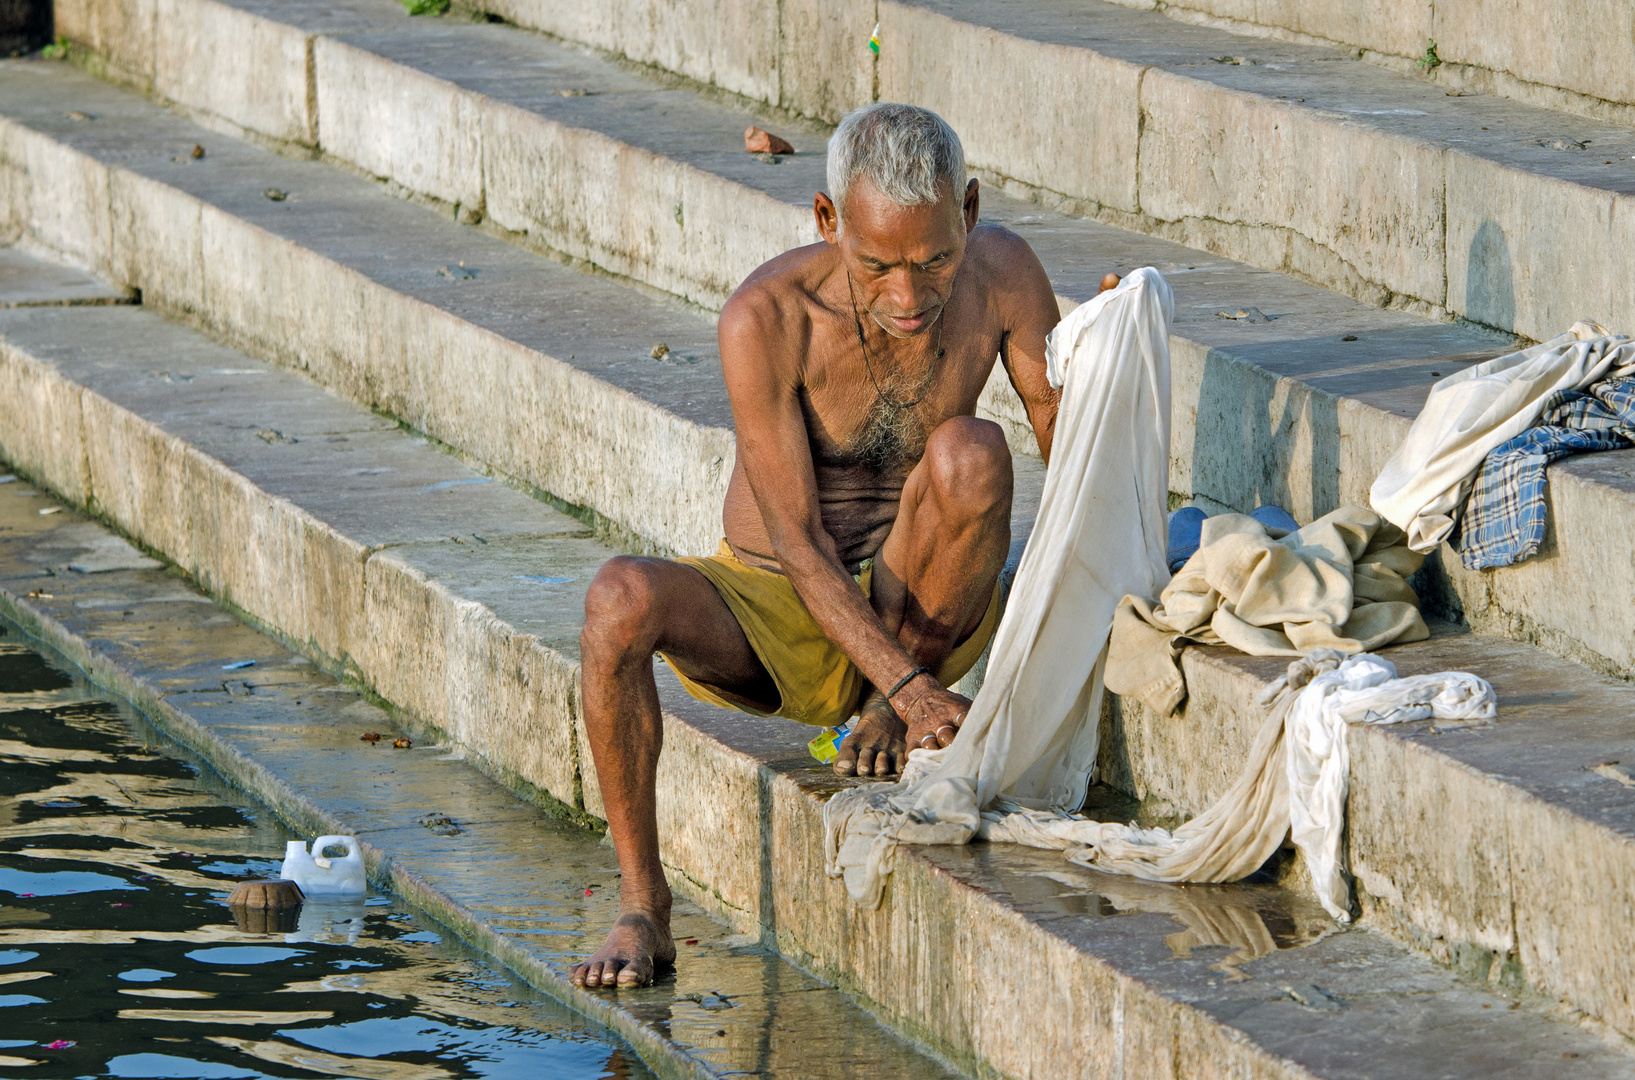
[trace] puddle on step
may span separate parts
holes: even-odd
[[[129,710],[47,663],[10,628],[0,626],[0,1073],[33,1077],[223,1078],[344,1076],[375,1080],[454,1080],[473,1077],[646,1078],[652,1075],[617,1037],[543,996],[385,894],[352,903],[303,905],[296,925],[258,934],[239,927],[221,901],[240,879],[275,877],[287,833],[272,816],[168,744]]]
[[[1175,959],[1190,959],[1195,949],[1224,949],[1228,951],[1208,968],[1235,982],[1253,977],[1242,966],[1277,951],[1309,946],[1340,930],[1316,901],[1274,885],[1281,852],[1263,870],[1240,883],[1221,885],[1151,882],[1076,866],[1049,852],[1044,863],[1021,872],[1037,886],[1017,889],[1017,897],[1030,912],[1102,917],[1139,913],[1168,914],[1181,928],[1164,939]],[[1095,820],[1133,822],[1143,827],[1177,828],[1185,819],[1155,815],[1138,800],[1103,784],[1092,785],[1083,811]]]

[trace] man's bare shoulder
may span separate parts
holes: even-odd
[[[723,363],[729,365],[753,356],[764,362],[789,362],[805,352],[803,346],[810,336],[815,308],[821,304],[816,290],[834,267],[833,249],[827,244],[820,243],[790,250],[760,266],[746,278],[723,307],[718,324],[723,351]]]
[[[1025,239],[1003,226],[983,223],[970,233],[967,245],[966,259],[994,295],[1024,302],[1036,302],[1044,298],[1054,305],[1054,293],[1039,258]]]

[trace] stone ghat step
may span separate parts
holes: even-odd
[[[187,67],[197,85],[158,80],[160,93],[219,111],[238,98],[210,79],[239,77],[248,65],[271,71],[284,53],[300,60],[285,80],[256,79],[257,102],[283,85],[314,89],[322,152],[498,227],[506,238],[562,252],[712,306],[763,258],[814,237],[807,200],[823,184],[821,139],[792,131],[799,153],[771,167],[739,152],[744,113],[514,28],[404,17],[384,0],[317,9],[297,2],[242,13],[207,0],[220,19],[199,15],[191,55],[246,58]],[[1213,505],[1245,509],[1274,501],[1306,521],[1346,502],[1359,503],[1438,376],[1509,347],[1503,336],[1364,305],[1322,289],[1175,245],[990,194],[984,215],[1017,229],[1039,249],[1065,305],[1090,296],[1105,270],[1156,264],[1177,286],[1173,490]],[[1635,568],[1600,539],[1630,529],[1630,455],[1606,455],[1557,464],[1549,535],[1542,556],[1502,574],[1467,573],[1449,550],[1425,580],[1427,604],[1480,630],[1533,642],[1607,673],[1635,676]],[[727,471],[719,437],[697,440],[699,460],[663,454],[669,470],[628,498],[616,465],[557,471],[550,450],[521,467],[516,440],[485,439],[508,425],[431,424],[420,425],[539,486],[598,509],[661,549],[708,551],[716,530],[714,493],[678,506],[672,493],[724,486]],[[144,279],[147,302],[196,311],[206,307],[187,283],[212,276],[209,264],[187,275],[159,273],[169,255],[122,260],[121,273]],[[1017,400],[1000,375],[983,400],[1021,451],[1034,448]],[[289,230],[252,181],[232,210],[265,227]],[[376,379],[371,402],[418,417],[438,409]],[[84,126],[26,108],[18,109],[38,129],[83,146]],[[526,325],[534,314],[524,293],[524,311],[492,312],[485,324]],[[173,169],[158,175],[192,194],[215,195]],[[266,137],[306,138],[245,114]],[[334,256],[335,243],[296,233],[297,242]],[[1241,311],[1264,311],[1269,323],[1220,318]],[[394,262],[415,265],[423,233]],[[357,371],[372,370],[376,356],[348,360]],[[175,43],[151,53],[162,70]],[[703,348],[676,357],[711,363]],[[473,401],[467,417],[493,407]],[[467,280],[463,298],[483,291]]]
[[[1536,985],[1629,1033],[1635,1033],[1635,963],[1625,951],[1605,947],[1635,933],[1635,688],[1526,645],[1458,631],[1443,625],[1430,640],[1381,650],[1404,677],[1458,669],[1477,673],[1493,683],[1501,706],[1495,725],[1436,731],[1431,723],[1349,728],[1351,787],[1347,808],[1347,844],[1363,917],[1479,979]],[[1182,659],[1191,698],[1179,717],[1161,718],[1130,699],[1119,699],[1104,720],[1099,775],[1104,782],[1139,796],[1150,813],[1192,817],[1225,793],[1237,776],[1221,763],[1243,761],[1265,716],[1255,698],[1288,663],[1218,647],[1189,649]]]
[[[1484,94],[1448,90],[1433,80],[1367,63],[1349,50],[1257,39],[1096,0],[1055,0],[720,4],[694,0],[659,9],[643,0],[586,5],[558,0],[481,0],[474,6],[520,24],[664,67],[758,101],[829,119],[875,96],[937,108],[962,133],[971,164],[1016,190],[1091,216],[1309,279],[1374,303],[1457,315],[1542,340],[1581,317],[1635,327],[1635,299],[1616,255],[1629,245],[1617,212],[1634,180],[1635,128]],[[311,145],[476,211],[477,161],[515,152],[520,116],[482,125],[483,101],[474,93],[456,95],[434,111],[418,107],[428,80],[384,73],[346,54],[351,41],[366,52],[414,37],[435,52],[438,32],[415,29],[383,0],[327,5],[185,0],[156,20],[157,0],[74,0],[56,10],[59,31],[109,56],[118,73],[179,103],[273,138]],[[485,65],[458,81],[483,94],[509,76]],[[645,206],[641,232],[658,225],[673,200]],[[877,20],[882,44],[878,60],[863,46]],[[422,171],[404,177],[389,166],[412,160]],[[517,205],[503,184],[495,211]],[[970,93],[971,71],[982,72],[982,93]],[[668,126],[662,106],[650,115],[656,128]],[[480,27],[498,45],[504,28]]]
[[[12,186],[6,217],[29,239],[142,291],[146,302],[187,313],[260,354],[303,369],[344,395],[389,412],[528,483],[595,510],[642,544],[665,550],[711,551],[733,446],[708,322],[568,271],[387,196],[363,180],[225,139],[56,64],[0,61]],[[1105,269],[1157,264],[1177,286],[1172,488],[1207,503],[1243,509],[1274,501],[1306,520],[1345,502],[1359,502],[1438,375],[1508,347],[1500,335],[1368,307],[1285,277],[1206,257],[1177,245],[993,198],[988,213],[1020,229],[1038,248],[1068,297],[1087,295]],[[1532,641],[1608,673],[1635,674],[1635,568],[1600,538],[1629,530],[1630,456],[1610,453],[1556,465],[1550,532],[1543,555],[1503,574],[1467,574],[1449,554],[1428,577],[1427,601],[1478,629]],[[551,89],[584,84],[592,60],[512,30],[435,22],[427,32],[462,71],[480,45],[514,74],[522,46],[537,101],[645,100],[631,90],[559,99]],[[775,201],[739,182],[744,176],[803,175],[802,190],[821,183],[815,153],[769,168],[722,150],[704,164],[738,161],[738,180],[688,167],[682,217],[706,236],[730,237]],[[743,116],[675,92],[642,106],[662,120],[619,130],[674,131],[697,144],[731,145]],[[1032,445],[1013,394],[998,376],[984,399],[987,412],[1006,423],[1017,449]],[[672,196],[639,186],[665,159],[643,150],[620,174],[667,207]],[[557,125],[561,161],[580,161],[579,146],[605,137]],[[540,295],[583,315],[573,328],[539,322]],[[451,86],[428,79],[417,89],[375,95],[423,102]],[[409,79],[410,70],[349,48],[373,72]],[[568,220],[607,224],[630,206],[617,202]],[[1262,305],[1277,317],[1264,324],[1218,317]],[[710,264],[705,250],[695,262],[739,274],[754,262]],[[589,181],[575,190],[588,200],[610,186]],[[665,363],[650,359],[656,338],[671,346]],[[602,63],[597,78],[631,78]],[[484,176],[502,176],[501,162],[489,161]],[[496,98],[471,96],[492,112]]]
[[[1171,19],[1287,41],[1339,45],[1389,69],[1435,80],[1450,92],[1479,90],[1588,115],[1628,118],[1635,91],[1627,10],[1602,8],[1595,0],[1518,4],[1499,17],[1481,0],[1456,0],[1432,6],[1395,2],[1363,6],[1304,0],[1268,5],[1245,4],[1240,0],[1118,0],[1121,7],[1160,12]],[[876,75],[913,60],[883,51],[878,61],[862,47],[877,19],[888,51],[896,44],[891,29],[911,4],[865,0],[782,0],[776,5],[742,5],[723,19],[712,0],[678,0],[660,7],[638,0],[614,0],[589,6],[568,0],[482,0],[472,6],[497,17],[688,76],[802,114],[836,120],[842,111],[871,99]],[[1082,17],[1089,4],[1053,5],[1057,31],[1089,29]],[[1438,64],[1427,69],[1426,48],[1434,39]],[[1002,6],[1011,12],[1028,7],[1013,1]]]
[[[471,760],[516,789],[542,791],[582,813],[604,816],[577,709],[577,639],[584,588],[609,553],[580,522],[487,477],[378,416],[335,399],[304,379],[216,344],[139,307],[0,311],[0,452],[21,469],[173,560],[200,584],[324,664],[346,669],[372,691],[462,748]],[[1392,933],[1489,950],[1574,1006],[1627,1030],[1628,959],[1593,946],[1627,936],[1635,850],[1629,841],[1631,801],[1615,782],[1582,795],[1497,771],[1473,776],[1470,760],[1393,733],[1422,751],[1412,778],[1419,786],[1503,809],[1503,829],[1472,834],[1466,817],[1416,819],[1410,831],[1391,813],[1359,817],[1351,842],[1370,856],[1365,878]],[[802,904],[822,875],[816,804],[837,783],[803,756],[810,730],[782,722],[751,723],[686,698],[666,672],[660,680],[669,721],[659,796],[668,865],[699,903],[744,929],[768,928],[789,956],[875,1001],[889,1018],[958,1059],[1000,1051],[944,1042],[908,969],[882,968],[873,951],[892,919],[918,924],[912,905],[843,925],[803,923]],[[1221,745],[1193,746],[1131,718],[1109,733],[1106,769],[1116,782],[1187,805],[1169,743],[1224,775],[1219,763],[1238,760],[1259,679],[1194,676],[1197,699]],[[1439,662],[1489,675],[1525,661],[1610,712],[1623,690],[1526,647],[1465,636],[1464,651]],[[1508,737],[1565,746],[1543,771],[1570,786],[1563,762],[1609,757],[1605,724],[1561,722],[1522,700],[1500,723]],[[1401,777],[1384,768],[1360,776],[1354,801],[1373,799],[1388,807],[1403,799]],[[1460,873],[1474,858],[1538,869],[1525,889],[1508,876]],[[964,1002],[958,1030],[979,1032],[992,1021],[987,998]],[[1548,888],[1582,908],[1540,931]],[[1427,846],[1456,858],[1456,868],[1433,876],[1416,852]],[[749,757],[720,760],[722,745]],[[1516,913],[1473,920],[1469,911]],[[1435,797],[1409,793],[1417,810]]]
[[[229,781],[248,790],[304,835],[355,834],[362,840],[371,875],[550,994],[623,1035],[659,1077],[703,1080],[736,1073],[795,1078],[884,1076],[931,1080],[960,1075],[883,1028],[847,994],[798,970],[771,950],[680,899],[676,924],[683,961],[673,976],[648,989],[601,996],[571,986],[570,965],[597,947],[617,912],[617,862],[595,833],[529,804],[459,759],[459,747],[414,735],[412,750],[392,749],[399,719],[225,610],[103,526],[72,511],[41,517],[58,502],[24,482],[0,486],[0,611],[136,706],[166,733],[199,753]],[[437,836],[419,821],[431,813],[454,819],[459,835]],[[385,733],[373,747],[359,739],[366,732]]]
[[[760,941],[865,1000],[878,1015],[976,1075],[1306,1078],[1530,1077],[1566,1067],[1576,1077],[1626,1076],[1635,1061],[1626,1045],[1562,1020],[1551,1006],[1471,984],[1372,929],[1336,929],[1309,900],[1274,886],[1164,887],[1077,870],[1055,854],[998,846],[905,850],[881,910],[859,911],[821,870],[821,803],[841,782],[803,756],[808,729],[782,721],[748,722],[680,698],[665,679],[667,752],[660,770],[661,833],[675,884],[749,935],[735,940],[697,914],[684,915],[681,971],[652,990],[604,998],[563,987],[561,971],[613,915],[610,855],[458,764],[500,743],[518,766],[579,754],[562,683],[541,677],[543,666],[572,667],[570,648],[524,616],[560,619],[582,588],[583,555],[593,544],[556,513],[476,477],[453,459],[292,377],[200,341],[138,309],[93,309],[4,315],[8,327],[50,319],[64,357],[47,366],[30,361],[7,334],[5,401],[57,416],[100,508],[136,505],[187,526],[183,566],[213,595],[229,594],[214,560],[265,566],[295,559],[336,570],[322,612],[380,643],[374,655],[432,691],[418,750],[359,749],[356,732],[392,726],[387,716],[264,636],[226,618],[173,572],[149,568],[104,527],[20,484],[0,486],[0,606],[308,832],[359,830],[378,873],[471,941],[616,1030],[678,1074],[939,1076],[831,991],[753,948]],[[336,559],[342,538],[308,507],[323,499],[357,531],[376,521],[376,542]],[[418,824],[426,792],[468,832],[438,839]],[[274,601],[238,591],[233,604],[288,639]],[[21,462],[46,426],[20,428],[6,417],[3,452]],[[568,852],[542,868],[542,835]],[[379,521],[421,523],[392,542]],[[471,709],[465,732],[439,706]],[[581,885],[594,874],[609,888],[583,899]],[[248,658],[256,665],[230,678],[221,669]],[[115,351],[104,324],[120,321]],[[157,372],[149,346],[170,357]]]

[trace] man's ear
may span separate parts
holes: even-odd
[[[965,192],[963,210],[964,223],[967,235],[978,225],[980,204],[979,184],[977,178],[970,178]]]
[[[826,193],[819,191],[814,196],[813,208],[816,225],[824,241],[832,245],[837,244],[840,226],[838,209]]]

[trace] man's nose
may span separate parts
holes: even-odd
[[[928,288],[910,268],[900,268],[893,271],[886,279],[881,298],[893,308],[897,314],[907,314],[919,311],[927,298]]]

